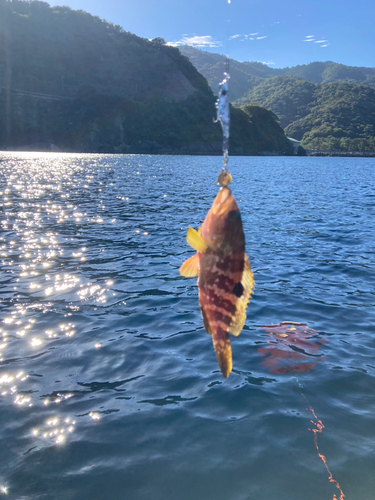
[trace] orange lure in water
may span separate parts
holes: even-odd
[[[216,197],[199,231],[189,227],[187,238],[189,245],[196,250],[197,254],[185,261],[180,268],[180,274],[185,277],[198,277],[199,301],[205,328],[212,338],[219,365],[224,377],[228,377],[232,369],[232,355],[231,346],[228,334],[238,336],[241,332],[246,319],[246,309],[255,284],[249,261],[245,251],[245,241],[240,212],[236,202],[228,186],[232,179],[229,171],[223,170],[219,177],[218,182],[222,187]]]

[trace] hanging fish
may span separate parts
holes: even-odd
[[[211,335],[219,365],[224,377],[228,377],[232,369],[232,355],[231,346],[228,334],[238,336],[241,332],[246,319],[246,308],[255,284],[248,257],[245,252],[245,241],[240,212],[236,202],[228,186],[232,179],[230,174],[227,170],[223,169],[217,182],[222,186],[215,199],[199,231],[189,227],[187,234],[187,243],[196,250],[197,254],[185,261],[180,268],[180,274],[185,277],[198,277],[199,301],[205,329]]]

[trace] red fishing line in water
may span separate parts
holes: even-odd
[[[317,440],[318,434],[322,433],[324,426],[322,422],[316,415],[315,411],[308,402],[304,394],[301,391],[301,394],[305,400],[314,418],[311,422],[314,426],[313,428],[309,429],[314,435],[314,443],[319,456],[323,463],[328,473],[328,478],[329,482],[333,483],[339,491],[339,497],[336,496],[336,494],[333,494],[332,500],[343,500],[345,496],[337,480],[334,479],[332,474],[328,466],[326,457],[321,452],[319,448]]]
[[[326,340],[317,337],[318,332],[310,328],[305,324],[292,322],[284,322],[274,325],[265,325],[261,327],[267,331],[267,346],[258,349],[258,353],[264,357],[262,364],[267,367],[269,373],[279,374],[308,372],[315,368],[318,362],[324,359],[324,356],[320,355],[320,346],[326,344]],[[332,500],[344,500],[345,496],[337,480],[335,480],[328,466],[326,457],[320,451],[317,440],[318,434],[322,433],[324,426],[305,396],[301,391],[301,394],[308,406],[307,410],[311,412],[314,418],[310,421],[314,427],[309,429],[314,435],[314,443],[319,457],[322,461],[328,474],[328,480],[335,485],[339,492],[339,497],[335,494],[333,494]],[[295,377],[300,387],[302,387],[297,378]]]

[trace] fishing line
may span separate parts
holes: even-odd
[[[217,116],[215,122],[220,122],[223,134],[223,144],[222,148],[223,152],[223,160],[224,166],[222,170],[223,173],[227,172],[230,127],[230,108],[228,96],[228,92],[229,90],[228,85],[230,77],[229,72],[229,57],[228,53],[229,35],[228,33],[229,29],[229,16],[227,22],[226,47],[227,51],[225,63],[224,78],[220,83],[218,97],[216,104],[217,112]],[[231,0],[227,0],[228,7],[231,3]]]
[[[332,474],[328,466],[326,457],[321,452],[318,445],[318,435],[322,433],[324,426],[323,422],[317,416],[313,408],[304,393],[300,390],[300,394],[308,406],[306,410],[310,411],[313,417],[310,421],[313,426],[309,431],[313,432],[314,438],[314,444],[316,448],[319,458],[321,459],[328,474],[328,478],[329,482],[334,484],[334,486],[338,489],[339,493],[339,497],[336,496],[336,494],[333,494],[332,500],[344,500],[345,496],[337,480],[334,479]],[[298,389],[303,389],[303,383],[302,385],[297,377],[293,377],[296,381],[298,385]]]

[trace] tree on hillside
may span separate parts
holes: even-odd
[[[312,100],[316,85],[310,82],[307,82],[299,78],[286,75],[284,76],[277,76],[264,80],[244,97],[235,102],[238,105],[243,105],[249,103],[255,103],[273,111],[279,117],[281,126],[285,127],[297,119],[299,119],[306,115]]]

